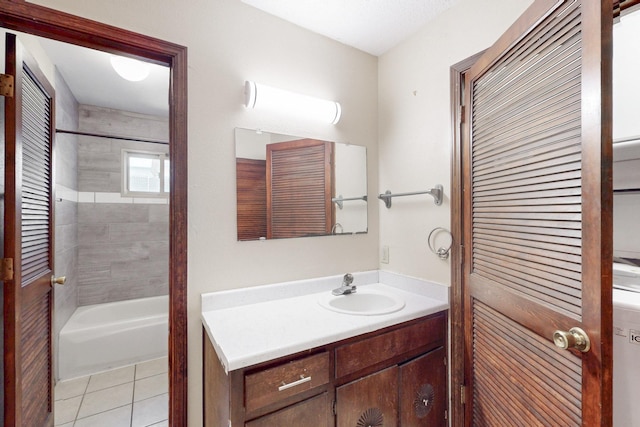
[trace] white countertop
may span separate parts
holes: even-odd
[[[357,315],[338,313],[321,307],[318,301],[334,288],[339,287],[341,280],[339,276],[211,293],[202,295],[202,320],[206,331],[222,363],[227,371],[235,370],[394,325],[448,309],[448,287],[391,273],[374,271],[354,274],[354,283],[361,290],[369,289],[392,293],[404,299],[405,307],[397,312],[379,315]]]

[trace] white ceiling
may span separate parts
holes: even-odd
[[[308,29],[375,55],[382,54],[416,31],[436,16],[461,0],[241,0],[247,4],[251,5]],[[40,39],[42,47],[59,70],[79,103],[154,115],[168,116],[169,68],[153,65],[150,76],[142,82],[129,82],[119,77],[110,64],[110,54],[46,39]],[[639,70],[638,55],[624,55],[620,52],[634,52],[635,46],[623,47],[622,42],[638,40],[635,31],[640,31],[639,21],[640,13],[636,13],[622,19],[630,22],[626,25],[615,25],[614,33],[630,31],[635,33],[616,37],[614,79],[622,82],[622,75],[630,75],[624,70]],[[630,83],[625,79],[623,84],[614,85],[614,93],[619,102],[627,93],[640,94],[640,87],[630,90],[632,85],[637,85],[636,79]]]
[[[376,56],[383,54],[431,20],[444,11],[457,4],[461,0],[241,0],[245,3],[300,26]]]
[[[461,0],[241,0],[245,3],[310,30],[377,56],[388,50],[442,12]],[[150,76],[142,82],[129,82],[117,75],[110,64],[110,54],[46,39],[39,39],[43,49],[60,72],[79,103],[153,115],[168,116],[169,69],[165,67],[153,66]]]
[[[149,76],[145,80],[138,82],[127,81],[118,75],[110,64],[110,54],[104,52],[77,46],[48,39],[40,39],[40,43],[47,55],[56,66],[79,103],[145,114],[160,116],[168,116],[169,94],[169,68],[152,64]]]

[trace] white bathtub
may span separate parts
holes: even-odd
[[[58,370],[59,379],[63,380],[91,374],[156,358],[166,356],[168,351],[168,296],[154,297],[79,307],[72,315],[61,331],[59,339]]]

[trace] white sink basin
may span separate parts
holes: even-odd
[[[379,315],[392,313],[401,310],[405,305],[405,301],[398,296],[391,293],[358,288],[356,293],[346,295],[334,296],[329,294],[320,298],[317,302],[324,308],[335,312],[355,315]]]

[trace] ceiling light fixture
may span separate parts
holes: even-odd
[[[141,81],[147,78],[150,72],[150,64],[139,60],[118,56],[111,56],[110,61],[113,68],[122,78],[134,82]]]
[[[340,120],[341,114],[341,107],[338,102],[326,100],[296,93],[246,80],[245,85],[245,106],[248,108],[263,109],[275,111],[291,116],[307,118],[322,121],[326,123],[335,124]]]

